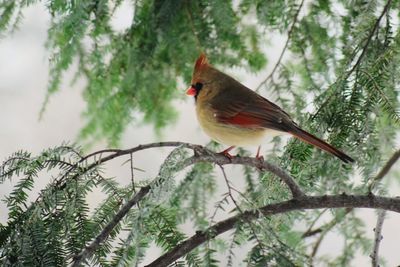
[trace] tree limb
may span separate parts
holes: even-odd
[[[207,162],[214,163],[218,165],[225,165],[229,164],[240,165],[245,165],[257,168],[262,171],[267,171],[274,174],[280,178],[288,187],[292,194],[293,198],[300,198],[305,195],[293,177],[292,177],[281,168],[268,162],[259,160],[259,159],[248,157],[234,157],[230,159],[220,154],[212,152],[203,148],[201,148],[203,150],[201,155],[196,155],[186,160],[187,161],[183,164],[185,167],[193,164],[199,162]],[[201,149],[199,147],[198,146],[197,150]]]
[[[102,163],[123,155],[130,155],[135,152],[146,149],[157,147],[172,146],[179,147],[185,147],[191,149],[195,152],[193,156],[187,159],[182,163],[181,168],[182,169],[199,162],[206,162],[215,163],[221,166],[229,164],[238,164],[252,166],[264,171],[270,172],[281,178],[283,182],[287,184],[292,193],[293,198],[299,198],[304,196],[304,194],[293,178],[279,167],[255,158],[245,157],[234,157],[231,159],[218,153],[213,152],[203,147],[187,143],[177,142],[163,142],[159,143],[152,143],[135,147],[130,149],[122,150],[102,150],[89,154],[92,157],[99,154],[110,151],[114,154],[101,158],[90,165],[84,170],[87,171]],[[124,205],[120,209],[114,217],[112,221],[108,223],[101,233],[92,241],[90,245],[85,248],[78,254],[73,257],[73,267],[80,266],[86,259],[90,257],[101,244],[109,235],[115,227],[129,211],[133,206],[139,203],[151,190],[151,186],[149,185],[144,187],[136,194]],[[89,157],[86,155],[85,160]]]
[[[396,198],[379,197],[372,194],[366,195],[350,195],[340,194],[342,195],[311,196],[307,196],[300,198],[269,205],[260,208],[255,211],[253,210],[247,211],[219,222],[208,228],[204,231],[198,231],[196,234],[182,242],[173,249],[164,254],[152,262],[146,267],[167,266],[176,260],[185,255],[206,241],[215,237],[229,230],[233,229],[238,222],[244,220],[254,220],[260,216],[260,209],[263,216],[267,216],[299,210],[310,209],[333,208],[368,208],[381,209],[393,211],[400,213],[400,199]]]
[[[238,157],[228,158],[201,146],[188,143],[176,142],[162,142],[147,144],[124,150],[108,150],[114,153],[98,160],[88,166],[84,171],[87,171],[101,164],[118,157],[131,154],[146,149],[158,147],[182,147],[190,149],[195,152],[193,156],[183,161],[180,167],[183,169],[191,165],[201,162],[205,162],[214,163],[221,166],[230,164],[243,165],[254,167],[262,171],[267,171],[279,177],[288,187],[292,194],[293,199],[288,201],[266,206],[257,210],[245,211],[229,219],[216,224],[204,232],[200,232],[199,236],[189,243],[190,250],[179,250],[178,253],[173,250],[165,254],[167,258],[171,258],[168,253],[173,253],[174,255],[172,262],[207,240],[216,236],[210,233],[214,233],[220,234],[230,229],[235,225],[237,221],[245,219],[250,220],[257,218],[261,211],[265,216],[294,210],[327,208],[360,207],[376,208],[400,212],[400,200],[398,199],[377,197],[371,194],[366,196],[349,196],[345,195],[316,197],[306,196],[294,179],[281,168],[268,162],[249,157]],[[144,187],[125,204],[121,208],[112,220],[94,240],[93,242],[80,253],[74,257],[74,262],[72,266],[79,266],[85,259],[90,257],[133,206],[139,203],[151,190],[151,185]],[[90,154],[92,157],[99,154],[104,153],[104,150]],[[181,248],[188,240],[178,245],[176,249]]]

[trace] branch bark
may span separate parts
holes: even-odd
[[[179,146],[191,149],[195,152],[193,156],[184,161],[181,166],[182,169],[199,162],[206,162],[215,163],[221,166],[229,164],[238,164],[252,166],[264,171],[270,172],[278,176],[289,188],[292,193],[293,198],[299,198],[304,196],[304,194],[293,178],[282,169],[279,167],[267,162],[265,162],[255,158],[245,157],[234,157],[231,159],[224,156],[218,153],[213,152],[201,146],[187,143],[177,142],[163,142],[159,143],[152,143],[135,147],[130,149],[122,150],[115,149],[102,150],[92,153],[80,160],[81,163],[91,157],[107,152],[110,152],[114,154],[101,158],[88,166],[83,173],[101,164],[120,156],[127,155],[143,150],[156,147],[164,147],[168,146],[175,147]],[[133,206],[139,203],[151,190],[151,186],[149,185],[144,187],[130,200],[124,205],[120,209],[114,217],[112,221],[108,223],[101,233],[86,247],[78,254],[73,257],[73,267],[79,266],[88,258],[92,256],[95,251],[101,244],[105,240],[106,240],[112,231],[125,216]]]
[[[194,151],[194,156],[188,158],[182,162],[180,170],[197,163],[202,162],[214,163],[221,166],[231,164],[252,166],[262,171],[267,171],[279,177],[288,187],[292,195],[292,200],[270,205],[254,210],[244,211],[237,215],[218,223],[211,227],[206,231],[196,233],[196,235],[188,239],[150,264],[149,266],[162,266],[170,264],[196,247],[208,240],[233,228],[236,223],[241,220],[249,221],[259,217],[261,213],[265,216],[297,210],[308,209],[333,208],[372,208],[388,210],[400,212],[400,199],[392,198],[377,197],[372,194],[355,196],[349,195],[321,196],[317,197],[311,196],[306,196],[294,179],[281,168],[273,164],[255,158],[247,157],[238,157],[228,158],[201,146],[187,143],[177,142],[161,142],[142,145],[129,149],[123,150],[104,150],[93,153],[83,158],[84,160],[106,152],[111,152],[112,154],[97,160],[88,166],[81,174],[101,164],[118,157],[131,154],[146,149],[158,147],[182,147],[190,149]],[[129,200],[126,204],[122,206],[113,219],[93,241],[84,249],[78,254],[73,257],[73,266],[78,266],[93,254],[96,250],[134,205],[138,204],[151,191],[151,186],[149,185],[144,187]]]
[[[255,211],[254,210],[246,211],[240,214],[219,222],[210,227],[204,231],[198,231],[196,234],[182,242],[173,249],[164,254],[152,262],[146,267],[167,266],[177,260],[208,240],[213,238],[229,230],[233,229],[238,222],[244,220],[253,220],[262,215],[258,212],[261,211],[263,216],[268,216],[298,210],[329,208],[366,208],[381,209],[400,212],[400,199],[396,198],[379,197],[372,194],[366,195],[343,195],[317,196],[308,196],[265,206]]]
[[[372,267],[379,267],[378,260],[379,262],[379,248],[381,241],[383,237],[381,233],[382,233],[383,224],[385,217],[386,211],[384,210],[380,210],[378,213],[377,223],[375,228],[374,231],[375,232],[374,245],[373,251],[371,255],[371,259]]]

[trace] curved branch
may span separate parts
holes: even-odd
[[[305,195],[292,177],[279,167],[255,158],[245,157],[234,157],[231,159],[223,155],[211,151],[206,148],[200,146],[187,143],[177,142],[161,142],[142,145],[130,149],[122,150],[108,150],[114,152],[114,154],[101,158],[87,167],[84,171],[87,171],[102,163],[123,155],[130,155],[135,152],[149,148],[166,146],[185,147],[191,149],[195,152],[193,156],[185,160],[180,166],[180,170],[199,162],[206,162],[215,163],[221,166],[229,164],[238,164],[252,166],[264,171],[268,171],[280,177],[284,183],[288,186],[292,193],[293,198],[301,198]],[[123,205],[113,218],[97,236],[93,241],[78,254],[73,257],[73,267],[80,266],[85,260],[91,256],[104,240],[106,240],[112,231],[125,216],[133,206],[139,203],[151,190],[151,185],[142,187],[140,191],[133,196],[128,202]],[[102,153],[106,150],[102,150],[90,154],[91,157]]]
[[[78,162],[82,162],[87,159],[89,155],[91,157],[107,152],[114,152],[112,154],[97,160],[88,166],[82,172],[76,175],[81,175],[86,172],[101,164],[109,161],[115,158],[151,148],[162,147],[177,147],[179,146],[193,150],[196,154],[190,158],[183,164],[184,168],[195,163],[204,161],[214,163],[221,165],[232,164],[248,165],[259,169],[262,171],[268,171],[278,176],[289,188],[294,198],[303,196],[304,194],[293,178],[282,169],[277,166],[265,161],[261,161],[255,158],[247,157],[234,157],[230,159],[218,153],[212,151],[199,145],[181,142],[160,142],[158,143],[151,143],[137,146],[133,148],[122,150],[101,150],[90,154]]]
[[[304,193],[296,182],[293,177],[292,177],[281,168],[268,162],[260,160],[256,158],[246,157],[234,157],[231,159],[224,156],[218,153],[211,152],[211,151],[201,147],[197,147],[196,150],[198,153],[200,148],[202,150],[202,154],[196,155],[186,160],[186,161],[183,165],[186,167],[195,163],[200,162],[207,162],[214,163],[218,165],[225,165],[229,164],[240,165],[245,165],[257,168],[262,171],[267,171],[274,174],[280,178],[288,187],[292,194],[293,198],[300,198],[306,195]]]
[[[299,210],[310,209],[333,208],[368,208],[381,209],[393,211],[400,213],[400,199],[396,198],[379,197],[372,194],[366,195],[343,195],[317,196],[308,196],[265,206],[255,211],[254,210],[246,211],[241,214],[226,219],[215,224],[204,231],[197,231],[196,234],[182,242],[173,249],[164,254],[152,262],[146,267],[167,266],[188,253],[206,241],[234,228],[236,224],[242,220],[253,220],[262,215],[258,212],[261,211],[263,216],[267,216]]]
[[[139,151],[144,150],[151,148],[168,147],[176,147],[180,146],[188,148],[194,150],[198,148],[202,148],[201,146],[193,144],[181,142],[158,142],[156,143],[151,143],[143,145],[139,145],[135,147],[128,149],[106,149],[93,152],[84,157],[75,164],[74,168],[69,169],[55,184],[56,187],[61,188],[65,187],[65,183],[62,183],[63,179],[73,170],[77,168],[79,164],[87,160],[91,157],[94,157],[98,155],[102,155],[104,153],[112,153],[109,156],[101,157],[86,167],[80,172],[74,175],[71,179],[75,179],[85,173],[89,171],[103,163],[107,162],[113,159],[118,157],[135,153]]]

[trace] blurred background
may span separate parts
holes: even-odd
[[[0,120],[3,124],[0,128],[0,160],[4,159],[12,153],[21,149],[29,151],[35,154],[48,147],[56,146],[64,142],[75,142],[84,123],[81,115],[84,109],[84,102],[81,95],[85,81],[79,80],[72,86],[70,82],[73,77],[73,71],[66,73],[61,86],[61,90],[52,96],[41,119],[39,115],[45,99],[49,76],[49,55],[46,51],[45,46],[50,17],[43,6],[37,4],[26,9],[23,14],[24,18],[18,29],[13,34],[0,38]],[[122,137],[121,148],[127,148],[142,144],[163,140],[188,142],[204,145],[209,142],[209,138],[202,133],[197,122],[194,110],[193,99],[187,98],[184,94],[187,84],[182,83],[182,88],[175,88],[182,93],[182,97],[173,102],[179,112],[177,123],[167,126],[161,135],[154,134],[153,127],[142,124],[130,124]],[[398,241],[400,237],[399,227],[400,215],[389,212],[383,226],[383,238],[380,255],[387,260],[387,266],[400,265],[400,257]],[[269,65],[256,76],[240,69],[226,70],[250,88],[255,88],[269,72],[276,61],[286,39],[278,34],[273,41],[273,49],[269,48],[268,55]],[[158,170],[155,166],[159,166],[170,149],[154,149],[136,155],[135,166],[147,172],[138,176],[153,177]],[[339,254],[344,241],[332,232],[322,243],[318,255],[325,255],[330,256]],[[113,18],[114,28],[123,30],[131,24],[132,15],[129,10],[122,5]],[[111,176],[118,177],[122,183],[129,181],[128,168],[119,162],[113,162],[106,171]],[[368,210],[358,211],[360,216],[365,222],[368,235],[373,237],[376,220],[376,212]],[[354,266],[370,266],[370,257],[363,255],[354,255]],[[235,167],[227,167],[230,179],[235,185],[240,186],[241,173],[235,173]],[[3,199],[11,190],[12,182],[6,182],[0,186],[0,198]],[[0,222],[5,223],[7,219],[7,210],[4,204],[0,202]],[[390,194],[395,195],[400,194],[398,184],[390,183]],[[99,142],[89,149],[92,151],[106,147],[106,143]],[[224,182],[221,180],[221,193],[224,192]],[[90,201],[97,205],[95,196]],[[322,222],[330,221],[327,216]],[[397,172],[399,168],[398,163],[395,170],[391,170]],[[274,95],[266,96],[273,100]],[[188,234],[194,229],[187,229]],[[43,186],[48,181],[43,181]]]

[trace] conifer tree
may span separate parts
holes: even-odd
[[[142,0],[129,1],[133,12],[131,27],[121,33],[112,28],[111,20],[123,0],[50,0],[0,0],[0,35],[10,34],[22,23],[24,10],[31,5],[44,4],[51,17],[46,47],[51,52],[51,64],[46,103],[59,88],[65,72],[71,69],[74,61],[78,62],[75,78],[83,77],[87,82],[83,91],[86,108],[84,115],[87,122],[81,132],[79,142],[107,139],[111,147],[118,147],[121,136],[128,124],[142,120],[161,132],[166,124],[174,121],[177,112],[171,102],[179,95],[175,89],[180,80],[190,81],[193,62],[200,52],[205,52],[219,68],[240,67],[252,72],[264,73],[267,62],[275,67],[255,90],[273,92],[279,105],[291,111],[291,115],[304,129],[323,137],[335,146],[349,152],[356,160],[356,164],[349,165],[294,139],[285,144],[279,137],[274,139],[273,151],[266,161],[250,157],[243,150],[240,157],[229,159],[215,152],[215,143],[207,147],[175,141],[140,145],[129,149],[112,148],[88,153],[75,144],[63,144],[34,155],[27,151],[17,151],[4,161],[0,169],[0,183],[10,179],[16,182],[12,193],[4,198],[8,208],[8,221],[0,226],[0,260],[3,266],[143,266],[145,258],[147,266],[235,266],[240,264],[235,254],[239,250],[246,254],[243,265],[252,266],[305,266],[325,263],[332,266],[349,266],[355,252],[371,258],[373,267],[382,261],[379,255],[380,238],[386,211],[400,212],[400,199],[387,194],[384,184],[392,177],[390,170],[400,156],[400,151],[394,148],[399,126],[400,29],[398,25],[400,10],[398,0],[312,0],[240,0],[236,1]],[[172,150],[159,168],[158,174],[143,181],[135,181],[133,161],[139,151],[169,146]],[[102,171],[105,164],[118,158],[126,159],[132,174],[132,184],[121,186],[116,178],[106,177]],[[333,230],[345,240],[343,250],[337,258],[318,257],[319,244]],[[374,241],[365,237],[366,229],[356,212],[357,208],[370,208],[379,211]],[[286,41],[277,62],[269,62],[262,49],[274,34],[285,35]],[[238,165],[246,185],[242,188],[234,188],[226,171],[232,164]],[[88,194],[99,189],[104,192],[104,200],[93,211],[88,204]],[[33,189],[38,180],[49,173],[55,178],[37,194]],[[218,171],[226,185],[224,196],[215,195]],[[151,258],[149,252],[153,245],[163,250],[161,257]],[[190,235],[182,231],[183,224],[191,224],[194,230]],[[320,218],[326,215],[332,220],[321,224]],[[177,182],[176,176],[183,173],[185,177]],[[357,175],[361,177],[361,183],[354,183]]]

